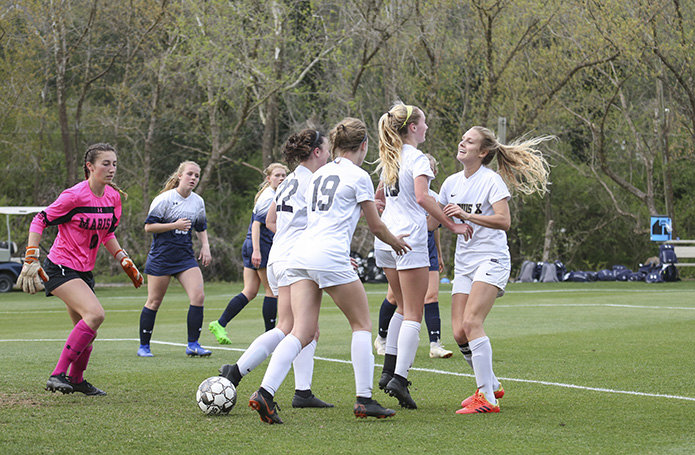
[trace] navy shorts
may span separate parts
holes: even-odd
[[[253,251],[252,239],[246,239],[243,244],[242,249],[242,255],[243,263],[245,268],[254,269],[259,269],[266,268],[269,254],[272,244],[268,244],[262,241],[260,242],[261,256],[261,263],[259,267],[255,267],[252,265],[251,258]]]
[[[149,256],[148,257],[144,270],[144,274],[155,276],[175,276],[179,273],[195,267],[200,267],[194,257],[189,257],[182,261],[179,261],[175,263],[167,262],[160,258],[156,259]]]
[[[91,271],[84,272],[75,270],[65,266],[55,264],[47,258],[46,258],[43,264],[44,271],[49,278],[49,281],[43,283],[44,285],[46,296],[53,296],[52,291],[63,284],[74,279],[82,279],[90,288],[94,293],[95,280]]]
[[[438,255],[434,238],[434,231],[428,231],[428,243],[429,259],[430,263],[429,267],[429,271],[439,271],[439,266]]]

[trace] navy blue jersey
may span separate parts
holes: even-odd
[[[269,252],[273,242],[274,233],[266,227],[266,217],[269,209],[275,197],[276,192],[271,187],[267,187],[260,195],[255,203],[245,242],[245,247],[242,248],[242,256],[245,262],[247,258],[250,265],[250,257],[252,250],[252,226],[254,221],[258,221],[261,224],[260,229],[260,243],[262,255],[263,268],[267,262]]]
[[[183,217],[191,221],[191,229],[186,231],[174,230],[154,234],[145,269],[146,274],[159,276],[170,275],[198,266],[193,250],[192,241],[192,230],[200,232],[207,230],[207,224],[204,201],[198,194],[192,193],[186,198],[182,197],[175,188],[159,194],[152,202],[145,224],[166,223],[172,223]]]

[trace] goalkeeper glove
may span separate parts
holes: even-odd
[[[17,284],[25,293],[35,294],[36,292],[44,289],[43,282],[48,281],[48,277],[42,268],[39,262],[39,254],[40,252],[38,247],[27,246],[25,256],[23,267],[17,280]]]
[[[139,288],[143,283],[144,280],[142,276],[132,260],[128,255],[126,251],[121,249],[113,256],[117,258],[118,254],[122,252],[125,255],[120,259],[120,264],[125,272],[133,282],[135,288]]]

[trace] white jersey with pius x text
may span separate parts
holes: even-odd
[[[459,205],[465,212],[487,216],[494,215],[493,204],[504,199],[508,200],[511,196],[506,184],[498,173],[482,165],[479,170],[467,179],[464,175],[464,170],[448,177],[440,188],[439,197],[440,204],[445,205],[451,203]],[[462,235],[458,235],[455,258],[455,275],[472,273],[482,261],[493,259],[503,259],[508,261],[510,256],[507,241],[506,231],[484,227],[468,221],[473,229],[473,234],[467,242]],[[454,222],[461,223],[460,219],[454,217]]]
[[[307,188],[313,172],[301,164],[277,187],[275,199],[276,207],[276,230],[272,247],[269,254],[268,265],[278,262],[288,260],[290,252],[300,235],[307,226]]]
[[[318,169],[313,175],[308,185],[306,197],[308,212],[307,228],[302,232],[293,249],[287,264],[287,268],[293,268],[337,272],[353,270],[350,260],[350,245],[360,214],[360,202],[374,201],[374,187],[368,173],[346,158],[340,157]]]
[[[411,246],[413,251],[428,251],[428,246],[426,212],[416,201],[414,185],[415,178],[422,175],[426,176],[429,183],[434,177],[429,160],[419,149],[405,143],[401,151],[401,155],[398,179],[394,186],[384,185],[386,204],[381,219],[391,232],[395,235],[410,234],[405,240]],[[375,239],[374,249],[387,250],[393,250],[390,246],[377,238]]]

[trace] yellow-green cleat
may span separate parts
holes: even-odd
[[[224,327],[220,325],[218,321],[214,321],[209,324],[209,329],[214,336],[216,337],[217,341],[221,344],[232,344],[231,340],[230,340]]]

